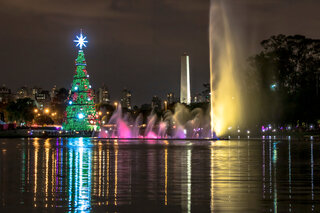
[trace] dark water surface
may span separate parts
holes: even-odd
[[[277,140],[241,140],[219,141],[131,141],[103,140],[84,138],[64,139],[0,139],[0,212],[60,211],[83,212],[95,211],[104,212],[320,212],[320,143],[315,141]]]

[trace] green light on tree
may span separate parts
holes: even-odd
[[[76,65],[76,69],[72,84],[71,93],[67,101],[68,105],[65,112],[65,120],[63,124],[63,129],[71,131],[90,131],[96,129],[98,126],[98,116],[95,107],[93,97],[93,93],[89,81],[89,76],[86,69],[86,63],[83,50],[80,49],[75,63]]]

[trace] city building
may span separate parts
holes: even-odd
[[[50,92],[45,90],[42,91],[37,93],[35,96],[36,103],[39,109],[42,110],[45,108],[50,107],[51,99]]]
[[[167,96],[167,102],[169,105],[175,103],[176,102],[175,99],[174,93],[170,92],[172,93],[168,93]]]
[[[100,103],[105,103],[109,104],[110,102],[110,97],[108,88],[104,85],[103,84],[102,88],[99,88],[97,96],[97,102]]]
[[[12,97],[11,90],[4,85],[1,87],[0,88],[0,103],[2,104],[6,104],[12,100]]]
[[[125,88],[125,89],[122,90],[121,101],[121,105],[123,108],[127,108],[127,109],[131,110],[132,106],[131,108],[131,92]]]
[[[53,101],[57,94],[58,93],[56,85],[54,85],[54,86],[51,90],[50,95],[51,101]]]
[[[195,96],[193,98],[193,103],[201,103],[206,102],[206,100],[201,93],[199,93],[195,94]]]
[[[190,80],[189,61],[189,57],[185,51],[184,55],[181,56],[181,73],[180,92],[180,102],[182,103],[189,104],[191,103],[190,84]]]
[[[36,95],[40,92],[41,92],[42,88],[37,87],[33,87],[31,91],[32,98],[35,99]]]
[[[153,96],[151,104],[152,109],[156,111],[160,111],[162,107],[162,103],[161,98],[160,98],[157,96]]]
[[[17,90],[16,97],[16,99],[30,98],[30,96],[29,89],[25,86],[22,87]]]

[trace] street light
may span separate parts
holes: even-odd
[[[34,109],[34,112],[37,113],[38,113],[38,109]]]
[[[47,114],[51,111],[48,109],[49,108],[45,109],[45,113]]]

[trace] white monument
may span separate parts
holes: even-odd
[[[181,76],[180,99],[180,103],[190,104],[191,103],[190,84],[190,80],[189,61],[189,57],[185,51],[184,55],[181,56]]]

